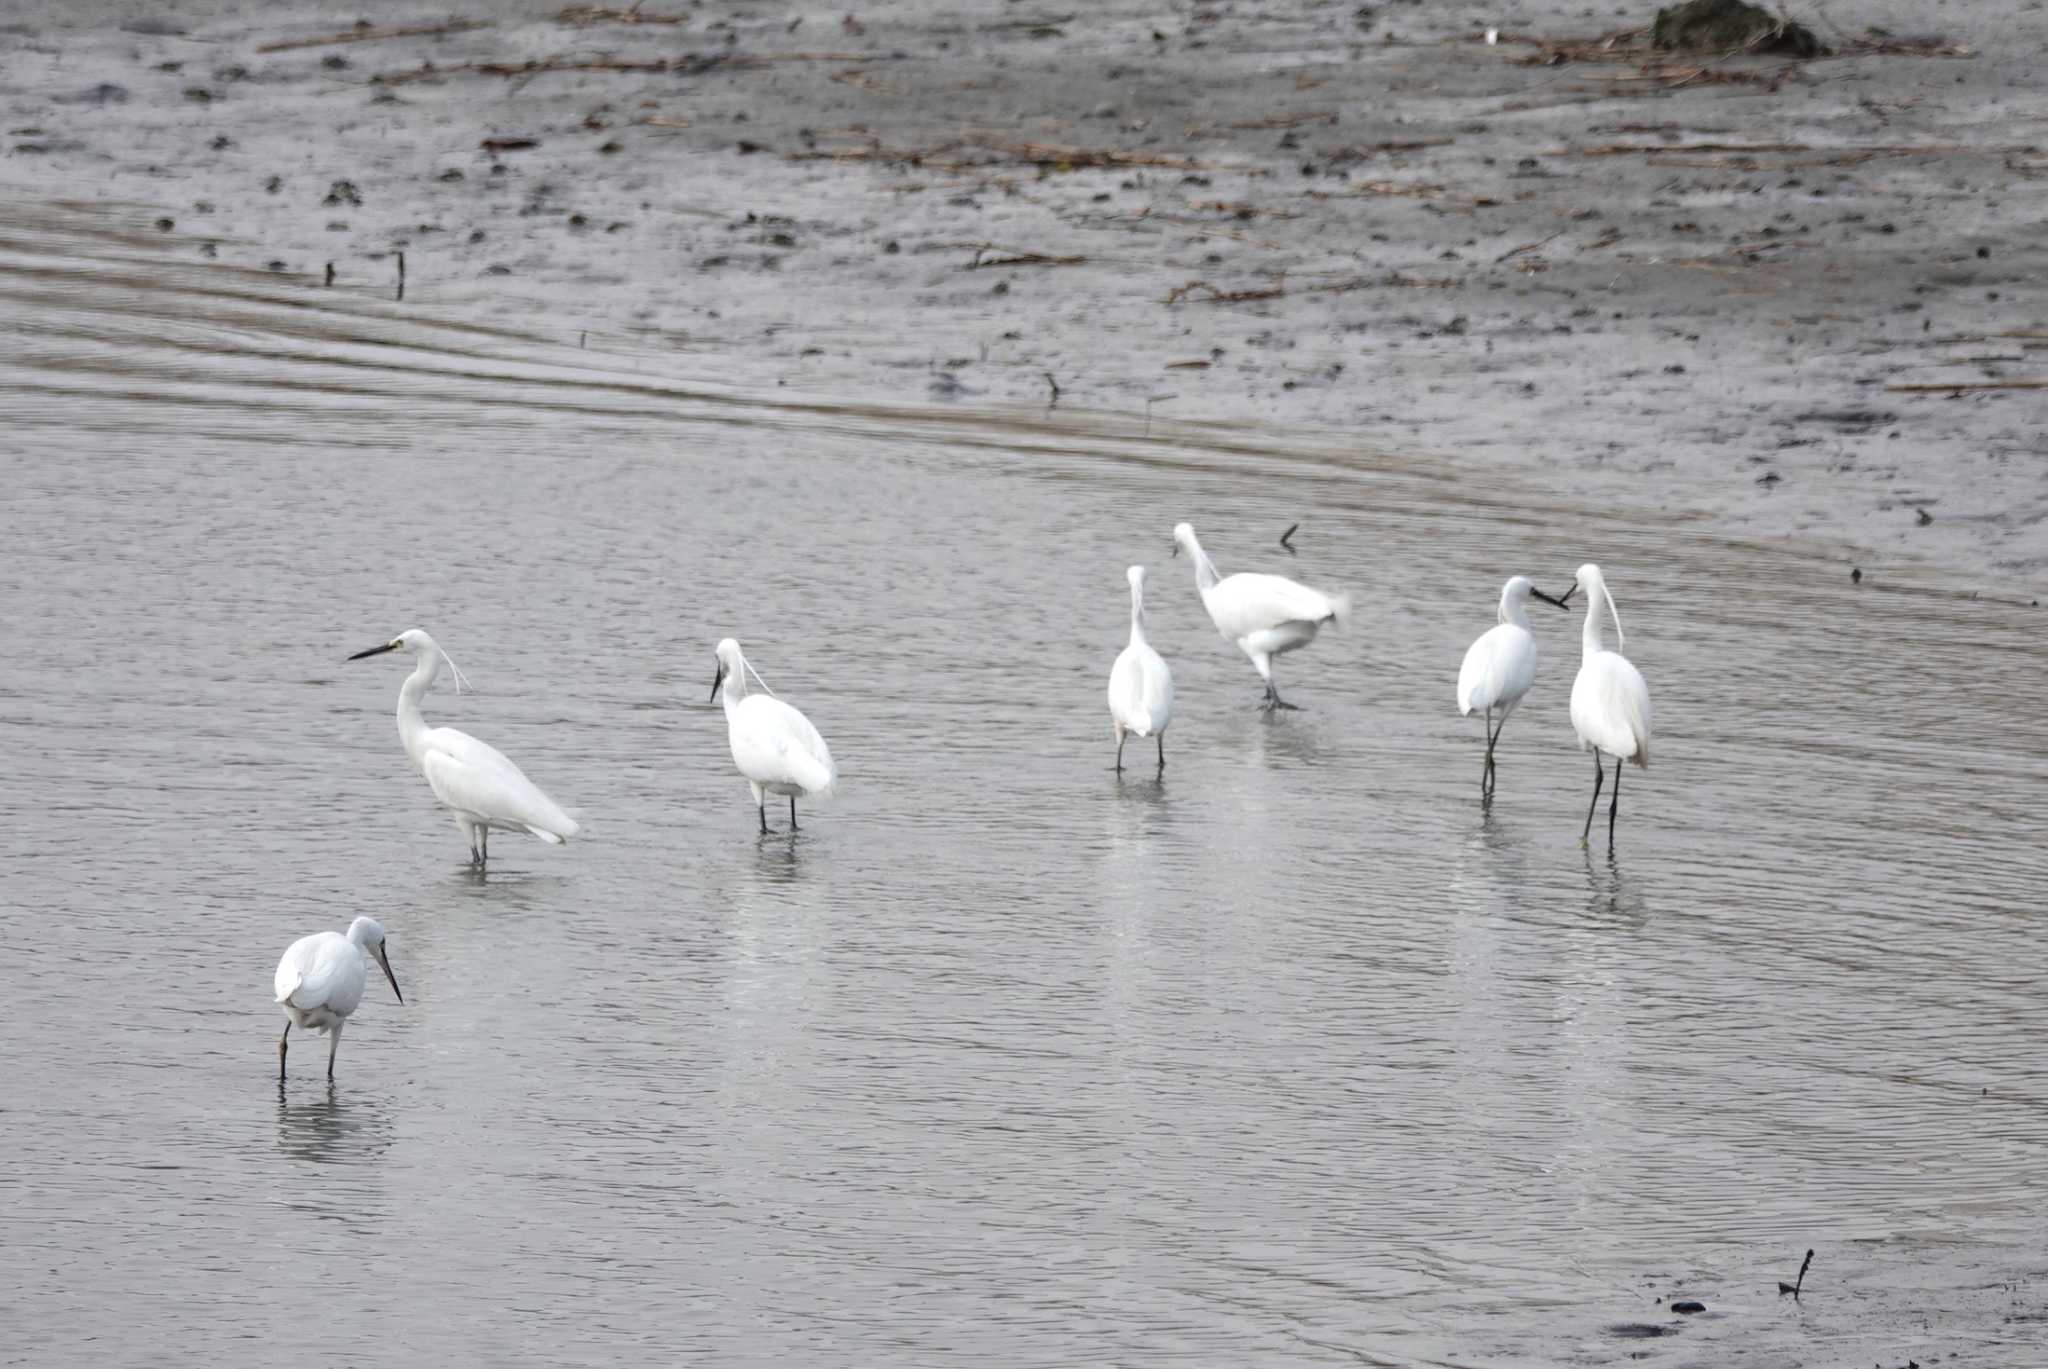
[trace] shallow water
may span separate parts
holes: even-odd
[[[119,221],[13,208],[0,230],[9,650],[0,659],[7,1015],[0,1361],[41,1364],[177,1353],[223,1365],[273,1363],[280,1343],[346,1359],[612,1364],[637,1351],[734,1363],[1100,1362],[1462,1364],[1899,1362],[1930,1350],[2013,1364],[2041,1343],[2048,1140],[2038,810],[2048,735],[2031,699],[2038,611],[1915,584],[1852,586],[1834,548],[1717,539],[1679,510],[1582,510],[1470,470],[1385,456],[1359,438],[1154,425],[1114,416],[804,402],[242,274],[172,262]],[[1450,703],[1458,660],[1512,570],[1559,589],[1581,559],[1604,563],[1658,709],[1655,767],[1626,775],[1617,850],[1576,841],[1591,776],[1565,716],[1579,617],[1542,616],[1539,685],[1503,735],[1498,802],[1478,805],[1479,729]],[[434,631],[479,689],[430,695],[427,715],[498,744],[587,825],[566,849],[499,837],[485,878],[402,755],[390,716],[403,664],[342,658],[414,624]],[[1300,714],[1260,715],[1255,675],[1210,628],[1167,531],[1192,520],[1223,569],[1277,569],[1357,596],[1352,625],[1281,664]],[[706,693],[725,634],[831,739],[844,789],[763,838]],[[279,1097],[269,973],[290,939],[363,913],[385,920],[406,1005],[374,985],[325,1086],[322,1041],[303,1041]],[[1152,564],[1151,627],[1179,690],[1163,783],[1135,744],[1119,780],[1101,690],[1126,625],[1123,567]],[[1816,1246],[1803,1307],[1774,1295]],[[1658,1305],[1683,1293],[1711,1308],[1687,1322]]]

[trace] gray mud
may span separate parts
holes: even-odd
[[[445,10],[381,7],[367,39],[325,6],[184,4],[173,23],[116,5],[30,4],[7,26],[6,187],[17,198],[132,202],[198,255],[354,291],[390,293],[403,250],[411,303],[613,352],[640,353],[744,386],[920,401],[1061,406],[1339,430],[1365,450],[1468,455],[1483,468],[1534,470],[1571,496],[1697,514],[1731,530],[1818,535],[1879,566],[1927,556],[1981,576],[2038,576],[2048,557],[2041,391],[1993,387],[2048,377],[2048,239],[2040,232],[2048,105],[2036,76],[2048,24],[2040,6],[1876,5],[1804,15],[1841,54],[1818,62],[1677,57],[1609,61],[1569,43],[1649,20],[1651,11],[1523,3],[1501,12],[1431,6],[876,6],[828,14],[779,6],[641,6],[632,24],[534,3],[489,6],[457,32],[381,34],[446,24]]]

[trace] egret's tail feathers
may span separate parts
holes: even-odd
[[[1639,768],[1647,769],[1649,765],[1649,738],[1638,738],[1637,746],[1634,755],[1630,758],[1633,764]]]
[[[303,982],[303,978],[295,975],[288,984],[281,981],[275,985],[276,991],[276,1002],[282,1005],[289,1003],[293,995]]]
[[[536,826],[528,825],[526,830],[532,835],[551,845],[557,845],[564,844],[566,837]]]
[[[1324,621],[1333,621],[1340,628],[1344,625],[1351,612],[1351,600],[1349,594],[1327,594],[1330,604],[1330,612]]]

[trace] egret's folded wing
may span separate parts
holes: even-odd
[[[480,815],[497,824],[531,827],[563,839],[575,835],[580,826],[519,770],[517,766],[497,750],[467,734],[448,728],[437,728],[430,734],[422,768],[430,785],[443,803],[456,810]]]

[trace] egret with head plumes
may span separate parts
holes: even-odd
[[[1646,769],[1652,730],[1652,709],[1647,685],[1640,671],[1618,651],[1605,648],[1603,630],[1605,617],[1613,617],[1618,649],[1626,643],[1616,606],[1599,567],[1589,562],[1578,568],[1572,588],[1563,596],[1567,602],[1575,591],[1586,593],[1587,612],[1582,631],[1582,664],[1573,685],[1570,706],[1571,720],[1582,747],[1595,753],[1596,782],[1582,834],[1582,846],[1587,842],[1603,779],[1603,755],[1616,759],[1609,825],[1610,851],[1614,841],[1622,763],[1624,759]]]
[[[274,975],[275,998],[288,1020],[278,1045],[280,1084],[284,1083],[289,1031],[293,1025],[329,1033],[331,1043],[326,1077],[333,1079],[335,1057],[345,1023],[360,1004],[367,983],[366,954],[374,956],[400,1004],[404,1003],[387,954],[385,928],[373,918],[356,917],[345,934],[328,931],[305,936],[292,943],[281,958]]]
[[[797,829],[796,797],[816,798],[828,794],[837,782],[836,769],[824,739],[803,713],[774,696],[745,659],[735,639],[720,640],[715,650],[718,665],[711,691],[713,701],[722,697],[731,751],[736,766],[749,783],[759,816],[761,831],[766,834],[765,795],[788,796],[792,831]],[[750,692],[749,675],[761,692]]]
[[[487,865],[490,829],[523,830],[549,844],[560,844],[578,833],[580,825],[496,749],[459,730],[426,725],[419,704],[445,661],[450,667],[460,691],[467,684],[459,670],[427,632],[411,628],[387,643],[350,655],[350,661],[401,650],[412,653],[418,664],[401,686],[397,711],[398,732],[412,765],[424,776],[439,801],[451,811],[469,843],[473,866]]]
[[[1500,595],[1497,624],[1474,641],[1464,656],[1458,678],[1457,700],[1461,715],[1468,716],[1477,710],[1484,714],[1486,743],[1482,772],[1482,797],[1491,798],[1495,784],[1495,745],[1510,714],[1533,684],[1538,650],[1526,616],[1526,604],[1532,596],[1563,609],[1565,602],[1537,590],[1527,577],[1517,575],[1507,581]]]

